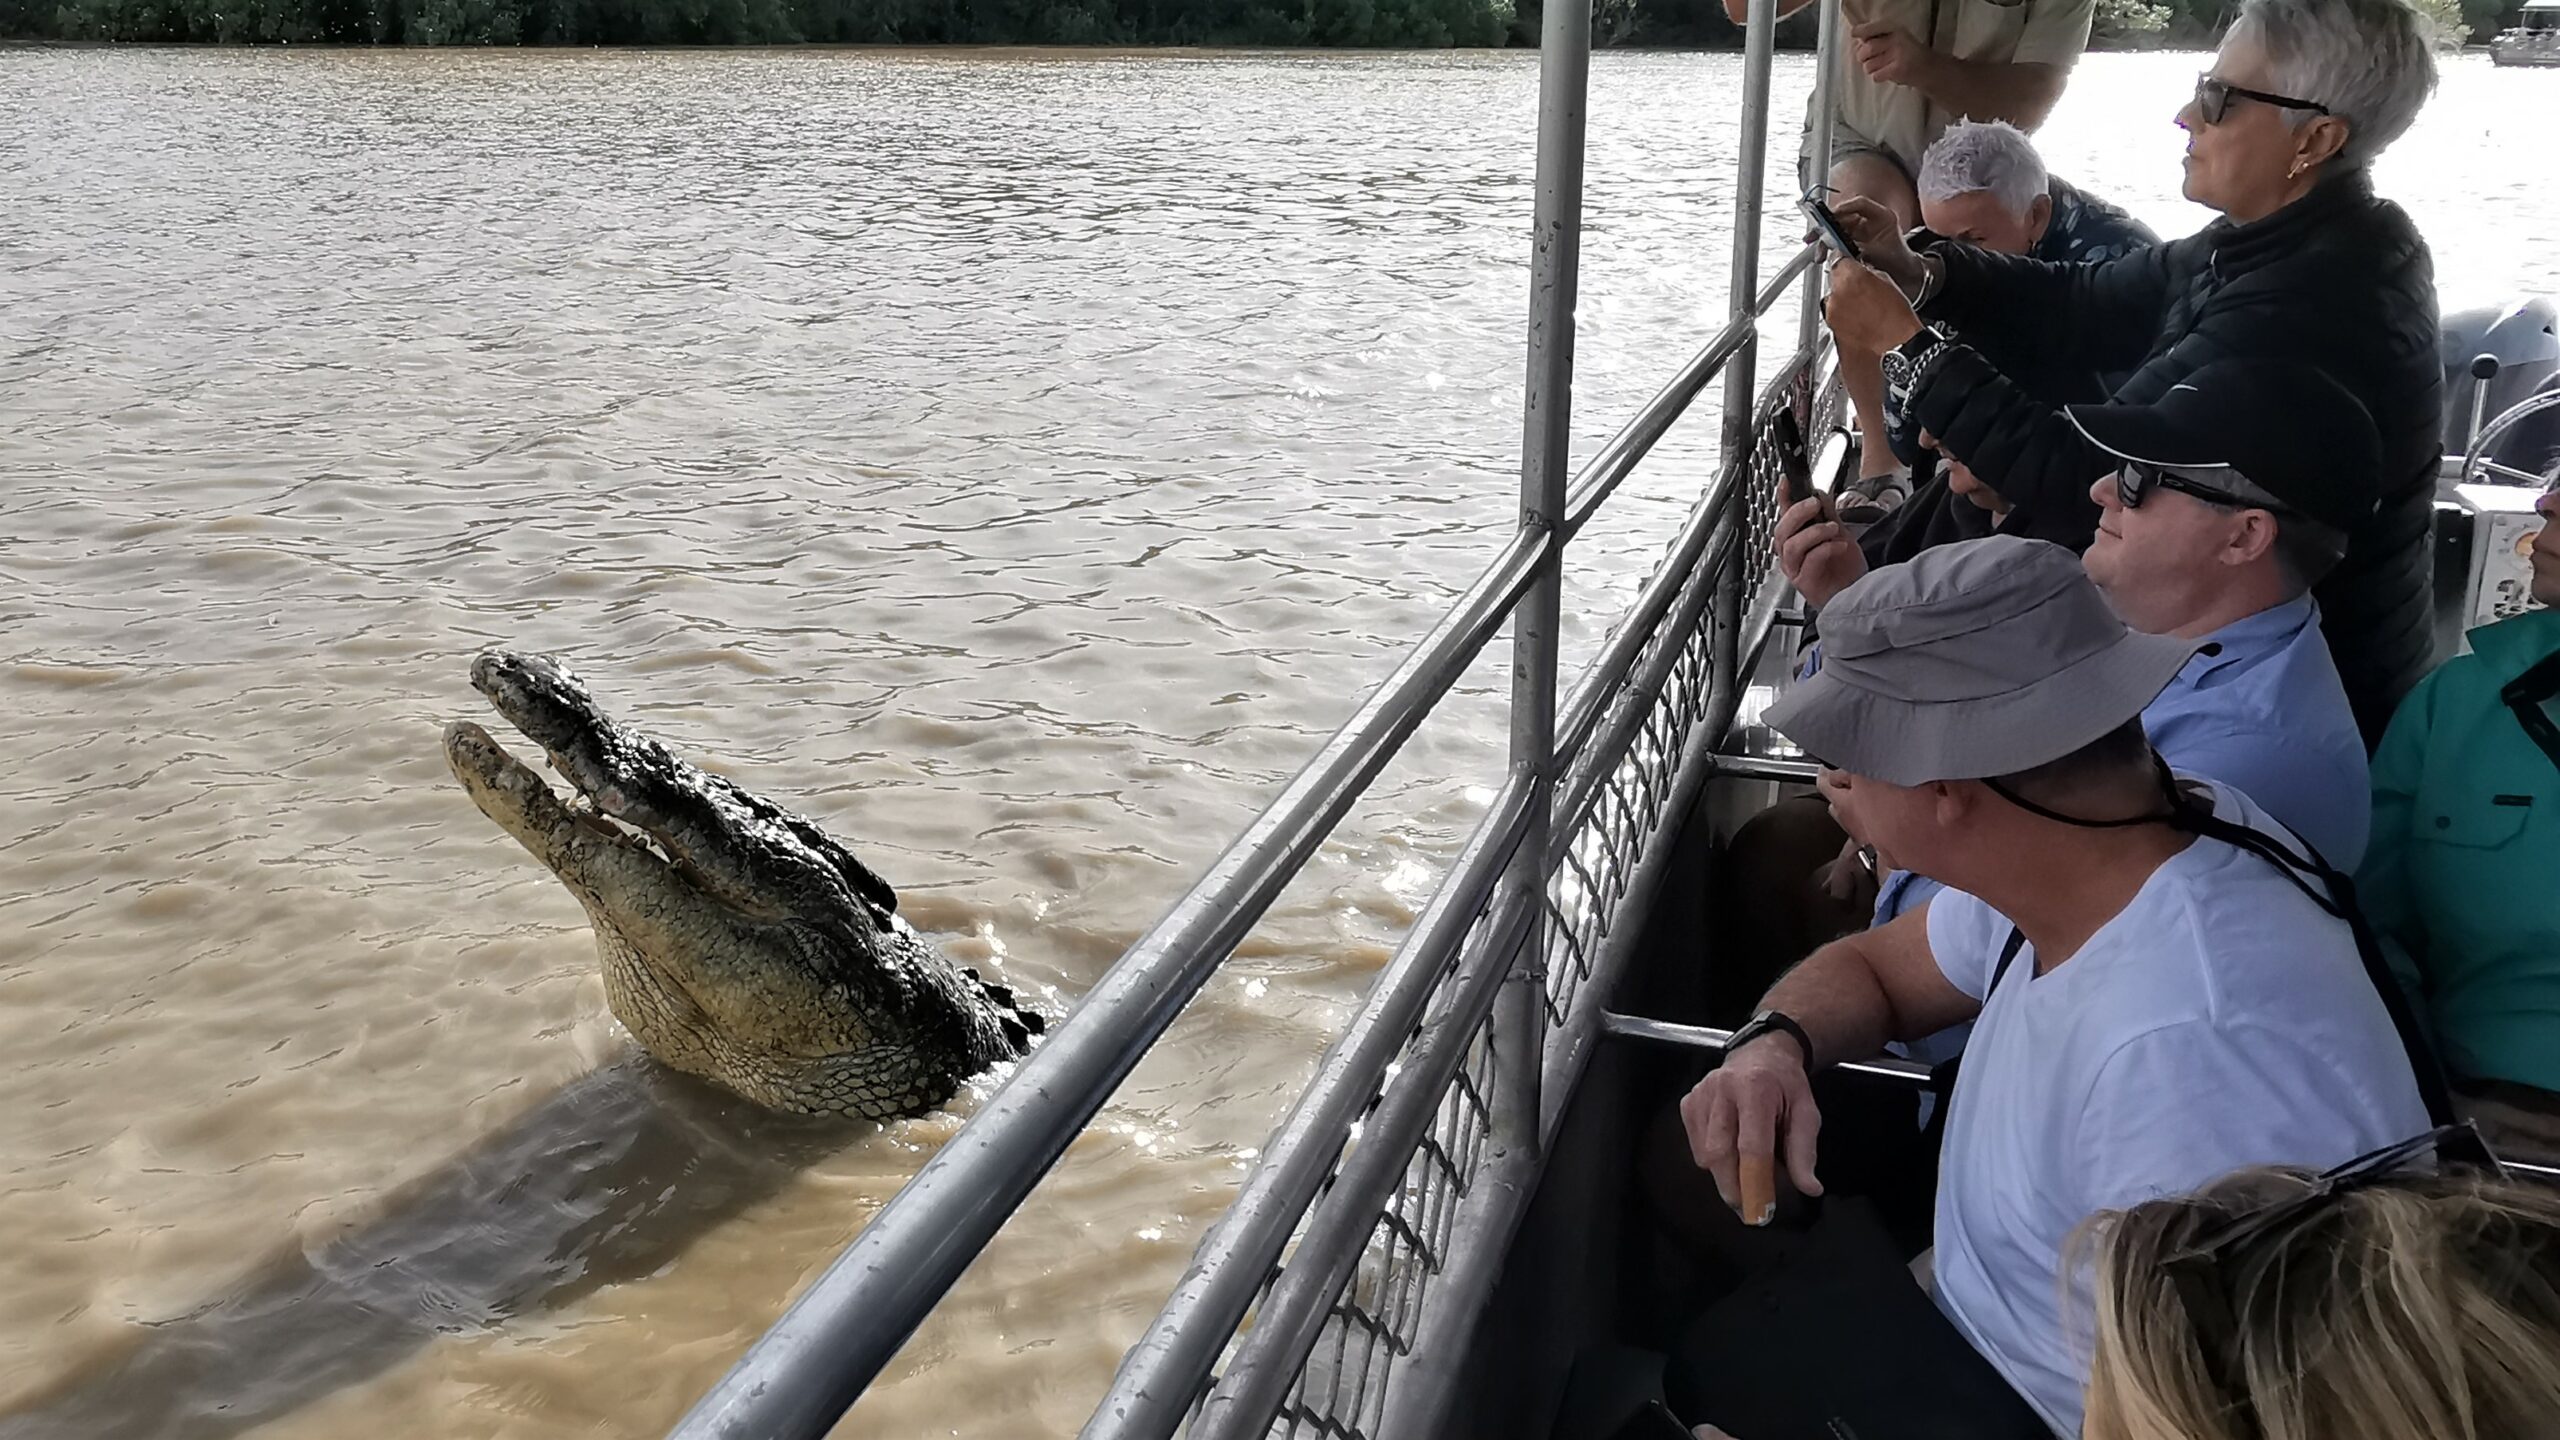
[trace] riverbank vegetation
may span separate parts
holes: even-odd
[[[107,42],[518,45],[944,44],[1163,44],[1389,47],[1497,46],[1535,42],[1538,0],[1124,0],[0,0],[0,39]],[[1740,44],[1719,0],[1596,0],[1595,38],[1606,44],[1714,48]],[[2103,48],[2209,44],[2226,22],[2236,0],[2100,0],[2096,43]],[[2512,16],[2523,0],[2422,0],[2445,24],[2484,39]],[[1813,31],[1808,13],[1782,25],[1781,44],[1809,48]]]

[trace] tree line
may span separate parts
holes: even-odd
[[[1380,47],[1482,47],[1536,43],[1538,0],[0,0],[0,39],[84,42],[566,46],[789,44],[1148,44]],[[1722,0],[1595,0],[1595,40],[1609,46],[1738,47],[1741,33],[1724,16]],[[2095,45],[2114,48],[2211,44],[2236,9],[2236,0],[2099,0]],[[2518,11],[2523,0],[2419,0],[2453,36],[2485,39]],[[1781,46],[1810,48],[1814,24],[1808,11],[1781,25]]]

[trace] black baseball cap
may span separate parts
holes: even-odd
[[[2228,467],[2283,507],[2340,531],[2354,530],[2374,511],[2382,492],[2382,451],[2377,426],[2362,403],[2328,374],[2308,364],[2233,358],[2202,365],[2149,404],[2086,404],[2067,407],[2070,422],[2094,445],[2123,459],[2177,468]]]

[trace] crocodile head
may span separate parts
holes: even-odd
[[[931,1109],[979,1069],[1024,1053],[1042,1022],[1007,990],[950,963],[896,913],[896,892],[812,821],[677,758],[664,745],[606,718],[574,675],[545,657],[490,651],[473,662],[471,682],[518,732],[543,750],[573,792],[567,800],[477,724],[455,723],[443,737],[447,760],[476,805],[564,883],[589,915],[602,963],[608,1004],[645,1050],[664,1062],[778,1109],[885,1119]]]

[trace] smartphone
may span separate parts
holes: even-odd
[[[1805,196],[1798,201],[1799,206],[1828,244],[1843,257],[1853,260],[1861,258],[1859,247],[1846,233],[1835,214],[1825,202],[1813,196]]]
[[[1815,494],[1807,441],[1790,408],[1780,407],[1772,418],[1770,429],[1770,442],[1779,462],[1779,486],[1778,503],[1781,511]]]
[[[1612,1440],[1693,1440],[1691,1428],[1680,1422],[1660,1400],[1651,1402],[1614,1436]]]

